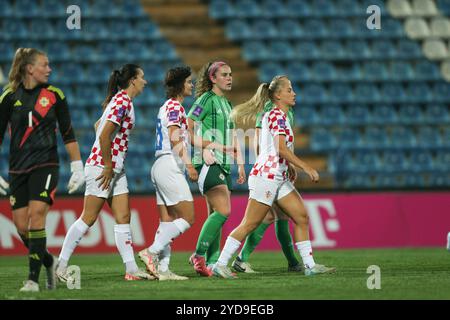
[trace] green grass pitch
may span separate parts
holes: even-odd
[[[75,254],[70,262],[81,267],[81,290],[69,290],[65,285],[60,283],[56,291],[48,291],[44,289],[45,277],[45,269],[41,270],[41,292],[37,294],[25,294],[18,292],[27,275],[27,257],[0,257],[0,299],[115,299],[198,300],[209,299],[228,300],[259,299],[263,300],[272,299],[278,300],[305,299],[450,299],[450,253],[443,248],[397,249],[333,250],[315,250],[315,258],[317,262],[337,267],[337,274],[306,277],[302,274],[287,272],[287,264],[281,252],[255,252],[251,258],[251,264],[261,273],[253,274],[239,274],[239,279],[229,280],[214,277],[206,278],[198,276],[187,262],[190,252],[175,252],[172,257],[171,268],[176,273],[190,277],[188,281],[123,281],[123,268],[119,254],[97,255],[87,255]],[[380,266],[381,276],[381,289],[368,290],[367,281],[371,275],[366,272],[370,265]]]

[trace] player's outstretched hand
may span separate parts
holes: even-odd
[[[317,183],[319,180],[319,175],[317,171],[311,167],[308,166],[304,168],[303,169],[308,176],[310,177],[312,181]]]
[[[80,188],[85,184],[85,178],[83,164],[81,160],[76,160],[78,161],[72,161],[71,164],[71,170],[72,174],[68,184],[67,186],[68,190],[68,193],[71,194],[78,190]]]
[[[0,176],[0,195],[6,195],[7,193],[8,188],[9,190],[9,184],[3,179],[4,178]]]
[[[189,179],[193,182],[197,182],[198,180],[198,173],[192,165],[188,165],[187,167],[187,171]]]

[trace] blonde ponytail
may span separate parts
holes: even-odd
[[[264,105],[269,99],[269,84],[263,82],[258,88],[254,96],[247,101],[234,107],[231,114],[231,117],[233,121],[238,127],[242,127],[246,128],[255,126],[256,118],[257,114],[263,111]]]
[[[26,73],[26,66],[35,62],[37,56],[42,55],[46,56],[45,52],[32,48],[17,48],[11,67],[8,77],[8,83],[7,87],[12,89],[12,91],[16,91],[19,85],[25,81]]]

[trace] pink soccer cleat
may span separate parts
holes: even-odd
[[[194,269],[199,275],[207,277],[211,277],[213,274],[212,270],[207,267],[206,265],[205,258],[194,253],[189,259],[189,263],[194,266]]]

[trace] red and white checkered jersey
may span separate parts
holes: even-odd
[[[277,180],[282,181],[287,180],[288,161],[279,156],[279,151],[276,146],[275,141],[276,136],[281,135],[285,135],[286,144],[289,149],[293,150],[294,142],[294,136],[293,131],[285,113],[275,106],[271,111],[267,112],[263,115],[261,133],[259,141],[260,147],[260,152],[254,165],[250,173],[251,176],[258,176],[272,180]]]
[[[111,143],[111,159],[114,172],[119,173],[123,170],[127,151],[128,149],[129,136],[135,122],[135,117],[133,104],[131,99],[124,90],[120,90],[111,100],[105,109],[99,123],[96,133],[96,139],[91,151],[90,155],[86,162],[86,165],[103,167],[104,163],[99,142],[99,137],[107,121],[110,121],[117,125],[117,129]]]
[[[156,136],[156,140],[155,157],[164,154],[172,154],[172,147],[170,142],[169,133],[169,126],[176,126],[180,127],[181,131],[181,136],[186,147],[187,147],[187,120],[185,111],[184,107],[180,103],[180,102],[172,98],[167,100],[164,104],[159,110],[157,118]],[[177,159],[176,158],[177,162],[182,159]]]

